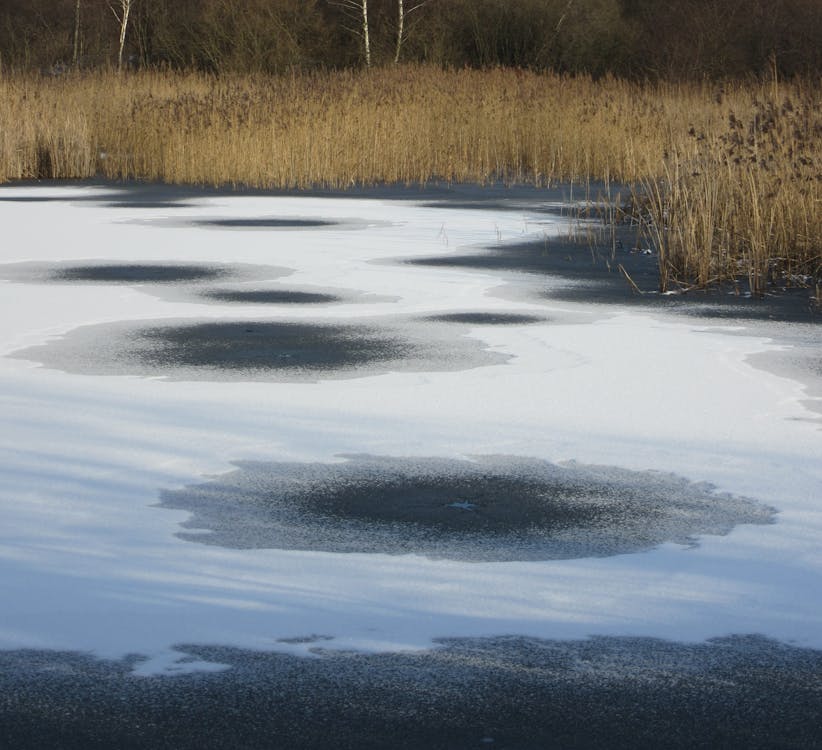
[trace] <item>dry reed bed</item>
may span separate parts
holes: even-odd
[[[666,85],[532,73],[518,70],[447,71],[426,67],[401,67],[368,72],[305,73],[275,77],[242,77],[148,72],[125,76],[100,73],[51,79],[32,76],[0,76],[0,179],[108,177],[159,180],[172,183],[239,184],[261,187],[294,188],[440,180],[481,183],[493,180],[536,183],[599,180],[625,182],[639,187],[635,202],[659,250],[661,289],[675,279],[705,284],[746,274],[756,293],[774,273],[798,283],[820,275],[822,236],[822,182],[821,178],[822,114],[818,82],[773,83]]]

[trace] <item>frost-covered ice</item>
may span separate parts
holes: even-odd
[[[506,283],[522,284],[523,295],[499,294],[500,273],[391,263],[564,231],[542,213],[425,206],[424,201],[211,195],[173,204],[129,204],[127,188],[115,202],[108,187],[27,187],[0,188],[0,220],[3,228],[0,300],[0,648],[87,651],[109,659],[140,653],[142,673],[213,668],[174,649],[184,643],[308,654],[320,633],[323,648],[399,651],[427,648],[435,639],[511,635],[557,640],[601,636],[649,636],[684,641],[751,633],[822,649],[822,432],[811,400],[819,395],[820,372],[774,374],[750,363],[782,356],[787,335],[808,346],[819,345],[818,329],[694,321],[616,307],[563,303],[527,295],[527,282],[511,275]],[[615,468],[613,474],[662,472],[776,509],[775,523],[743,522],[700,532],[695,544],[655,540],[642,551],[602,557],[494,562],[436,556],[207,544],[191,541],[190,513],[161,506],[161,499],[235,471],[237,463],[338,465],[351,455],[392,457],[407,466],[499,456]],[[220,378],[140,369],[107,338],[106,331],[160,327],[162,321],[236,325],[375,326],[422,338],[429,332],[434,350],[407,367],[395,350],[370,372],[368,359],[342,379],[320,369],[307,378],[260,378],[251,364]],[[270,290],[272,304],[207,291]],[[178,280],[134,271],[134,267],[184,269]],[[298,304],[300,293],[334,290],[321,304]],[[473,512],[469,497],[452,498],[453,512]]]

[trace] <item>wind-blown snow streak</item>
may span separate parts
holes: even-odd
[[[142,672],[205,669],[203,662],[182,662],[174,644],[207,644],[306,653],[316,632],[332,637],[322,647],[380,651],[425,648],[435,639],[509,634],[550,639],[630,635],[693,641],[736,633],[754,633],[822,648],[822,448],[818,421],[802,402],[810,397],[801,383],[751,366],[747,357],[780,353],[767,325],[721,326],[610,307],[553,302],[528,292],[534,282],[506,277],[523,288],[518,301],[497,294],[501,273],[405,265],[384,261],[454,253],[467,246],[521,240],[535,227],[527,212],[430,207],[407,201],[295,197],[205,196],[182,205],[130,208],[126,188],[113,204],[110,187],[3,187],[0,191],[3,236],[0,293],[0,355],[0,384],[0,647],[81,650],[107,657],[143,653]],[[737,525],[725,536],[698,536],[696,546],[670,542],[640,553],[572,559],[495,562],[438,559],[420,554],[341,553],[304,549],[235,549],[181,539],[188,512],[159,507],[161,497],[233,470],[237,462],[341,464],[344,454],[468,461],[473,456],[503,455],[556,464],[570,460],[631,471],[669,472],[778,510],[775,524]],[[441,366],[363,368],[345,379],[317,376],[296,382],[268,382],[253,378],[166,377],[162,367],[147,374],[120,358],[120,370],[95,375],[95,346],[72,348],[73,366],[61,370],[58,356],[44,369],[20,350],[71,350],[72,331],[84,326],[155,326],[162,320],[368,326],[379,320],[421,337],[431,330]],[[171,295],[167,279],[116,281],[20,276],[20,262],[42,269],[123,265],[259,269],[241,277],[187,278],[185,294]],[[229,285],[232,290],[334,290],[340,301],[301,306],[282,296],[269,305],[200,294]],[[2,202],[13,196],[50,197],[56,200]],[[539,232],[561,232],[540,214]],[[463,340],[480,355],[462,360]]]

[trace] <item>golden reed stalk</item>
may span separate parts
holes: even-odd
[[[662,254],[663,288],[672,277],[697,281],[700,285],[746,273],[757,292],[776,267],[797,279],[820,274],[822,238],[822,110],[819,81],[672,84],[644,84],[516,70],[444,70],[433,67],[408,66],[356,72],[301,73],[278,76],[210,76],[193,73],[147,72],[122,76],[105,72],[47,78],[30,75],[0,75],[0,179],[97,177],[272,188],[344,187],[380,183],[423,183],[431,181],[548,183],[599,180],[636,185]]]

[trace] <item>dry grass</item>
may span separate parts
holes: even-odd
[[[764,96],[764,92],[754,92],[750,106],[730,108],[724,128],[710,132],[689,129],[689,138],[674,144],[663,161],[661,175],[642,178],[642,198],[648,211],[646,224],[660,253],[660,289],[664,291],[671,280],[703,286],[745,275],[752,294],[763,294],[770,283],[813,287],[822,277],[822,114],[819,96],[797,83],[778,95]]]
[[[747,273],[754,291],[760,291],[771,273],[800,282],[819,275],[822,234],[822,185],[819,161],[822,143],[822,108],[817,82],[737,84],[719,91],[713,85],[647,85],[508,70],[481,71],[402,67],[374,71],[299,74],[276,77],[225,77],[151,72],[125,76],[103,73],[49,79],[31,76],[0,76],[0,179],[108,177],[159,180],[172,183],[239,184],[261,187],[294,188],[440,180],[480,183],[495,180],[536,183],[601,180],[638,185],[636,201],[659,250],[662,289],[675,279],[705,284]]]

